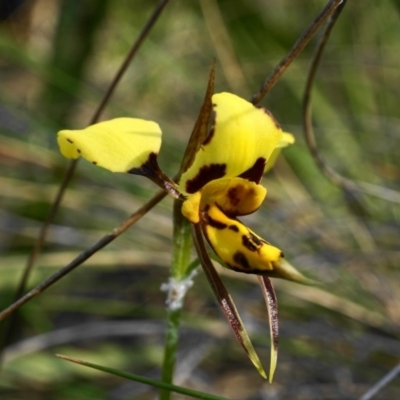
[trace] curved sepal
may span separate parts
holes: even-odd
[[[227,319],[238,341],[244,349],[257,370],[263,378],[267,378],[265,371],[253,346],[246,330],[232,299],[215,269],[207,253],[204,242],[200,226],[198,224],[192,226],[194,242],[198,256],[204,271],[217,299],[219,304]]]
[[[117,118],[107,121],[98,123],[81,130],[63,130],[58,133],[58,143],[61,152],[65,157],[74,159],[82,157],[96,165],[114,172],[127,172],[134,168],[139,168],[147,162],[151,154],[158,154],[161,144],[161,130],[158,124],[152,121],[132,118]]]
[[[270,383],[272,382],[277,364],[278,350],[279,331],[278,310],[277,298],[273,287],[272,283],[268,277],[264,276],[258,276],[258,279],[263,295],[267,307],[270,333],[270,366],[268,378]]]
[[[273,277],[291,281],[301,284],[306,285],[318,285],[319,282],[308,278],[305,276],[287,261],[282,257],[274,266],[273,270],[267,274],[269,277]]]

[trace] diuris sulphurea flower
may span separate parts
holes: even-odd
[[[254,213],[261,205],[268,191],[260,183],[264,173],[272,167],[281,149],[294,142],[293,135],[283,132],[278,123],[266,109],[258,107],[233,94],[224,92],[212,95],[213,116],[207,136],[197,146],[197,151],[192,161],[177,183],[167,177],[158,166],[157,157],[161,144],[161,130],[155,122],[131,118],[119,118],[96,124],[82,130],[64,130],[59,132],[58,141],[61,152],[67,158],[83,157],[94,164],[114,172],[125,172],[147,176],[176,198],[182,201],[182,214],[194,225],[194,232],[202,232],[223,266],[238,272],[257,275],[267,304],[271,333],[271,356],[269,376],[271,382],[276,367],[278,331],[276,298],[269,277],[276,277],[303,283],[311,282],[286,261],[282,251],[259,236],[241,222],[238,217]],[[237,337],[261,375],[266,376],[234,306],[224,311]],[[199,258],[222,307],[231,301],[230,297],[209,261],[204,246],[198,244],[197,236],[196,246]]]

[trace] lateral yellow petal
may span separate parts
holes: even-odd
[[[202,227],[206,237],[212,247],[216,253],[226,265],[230,269],[240,272],[254,274],[264,274],[268,275],[272,272],[283,257],[282,251],[271,245],[253,232],[239,221],[228,217],[216,206],[210,206],[207,211],[202,221]]]
[[[215,113],[215,121],[206,139],[199,150],[192,165],[182,176],[180,183],[180,189],[187,193],[194,193],[201,189],[205,184],[212,180],[224,177],[236,177],[241,175],[247,179],[258,182],[261,178],[266,163],[277,144],[282,140],[282,131],[279,125],[268,111],[262,108],[257,108],[249,102],[233,94],[224,92],[225,93],[214,94],[212,99]]]
[[[139,168],[147,161],[151,153],[158,154],[161,144],[161,130],[158,124],[152,121],[132,118],[117,118],[107,121],[98,123],[81,130],[63,130],[59,132],[57,140],[61,152],[65,157],[75,159],[81,156],[94,164],[114,172],[126,172],[133,168]]]

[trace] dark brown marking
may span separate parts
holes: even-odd
[[[252,238],[247,235],[242,235],[242,242],[243,246],[247,248],[249,250],[255,252],[257,251],[259,247],[252,239]]]
[[[217,229],[221,230],[227,228],[228,225],[212,218],[209,216],[207,216],[207,224],[216,229]]]
[[[234,188],[229,189],[227,195],[227,196],[229,199],[230,204],[233,206],[237,206],[240,202],[241,200],[239,196],[238,195],[238,188],[236,187],[232,187]]]
[[[77,151],[80,155],[81,151],[80,148],[79,150],[78,148]]]
[[[73,144],[74,143],[71,139],[67,138],[66,140],[70,143]]]
[[[97,162],[96,161],[92,161],[92,164],[97,165]]]
[[[254,182],[258,184],[260,182],[264,172],[264,170],[266,163],[266,159],[262,157],[259,157],[255,162],[252,167],[240,174],[239,177]]]
[[[275,125],[278,129],[281,129],[281,127],[280,125],[270,111],[265,108],[266,107],[260,106],[255,106],[266,113],[273,121]]]
[[[234,255],[233,260],[246,270],[252,269],[251,268],[251,266],[250,266],[246,257],[244,253],[237,251]]]
[[[239,228],[235,225],[230,225],[228,228],[233,231],[235,232],[239,232]]]
[[[194,178],[186,182],[186,191],[191,194],[197,192],[209,182],[216,179],[221,178],[226,175],[226,164],[211,164],[202,167]]]
[[[250,239],[258,246],[260,246],[264,243],[266,243],[266,242],[255,235],[253,233],[249,232]]]
[[[131,174],[140,175],[149,177],[154,175],[154,173],[158,172],[159,168],[158,166],[157,159],[158,154],[153,152],[151,153],[150,153],[148,158],[140,167],[136,167],[129,169],[131,170],[126,171]]]

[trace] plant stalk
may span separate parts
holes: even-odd
[[[171,279],[169,285],[172,285],[172,281],[176,282],[177,286],[185,280],[190,280],[191,269],[189,268],[191,251],[193,245],[192,240],[190,223],[184,218],[181,212],[181,201],[175,199],[174,206],[173,250],[171,273]],[[177,306],[173,307],[171,301],[168,305],[167,322],[167,327],[164,350],[164,358],[162,368],[162,382],[172,384],[177,354],[182,307],[183,305],[183,297]],[[160,400],[170,400],[171,396],[171,392],[167,390],[160,390]],[[172,296],[175,294],[172,291]]]

